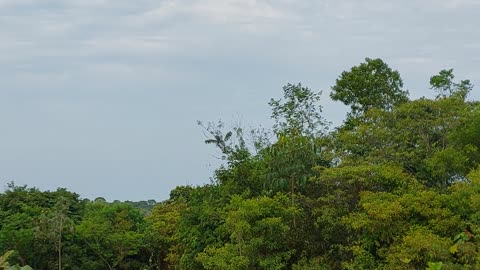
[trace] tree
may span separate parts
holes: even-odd
[[[343,163],[358,163],[381,164],[387,162],[403,166],[404,170],[410,173],[429,186],[446,187],[453,182],[463,179],[470,169],[476,166],[479,160],[478,153],[475,149],[480,145],[477,141],[477,113],[475,113],[475,105],[469,103],[462,99],[453,96],[434,100],[423,98],[406,102],[398,105],[391,111],[385,111],[377,109],[371,109],[362,116],[361,121],[357,121],[354,129],[350,128],[340,128],[335,135],[336,150]]]
[[[181,199],[177,201],[173,200],[162,203],[156,204],[152,210],[150,215],[146,217],[146,224],[147,226],[144,235],[145,243],[151,254],[150,258],[155,265],[156,269],[174,269],[179,266],[180,256],[179,252],[180,247],[179,238],[176,232],[181,213],[186,207],[186,201]]]
[[[243,129],[239,126],[235,126],[232,130],[225,131],[225,125],[221,120],[216,123],[212,122],[209,122],[205,125],[202,121],[197,121],[197,124],[203,128],[205,137],[208,138],[204,142],[207,144],[213,144],[220,150],[221,154],[220,160],[227,160],[229,164],[235,164],[249,158],[251,154],[248,148],[244,137],[244,133]]]
[[[69,222],[64,223],[67,212],[68,215],[67,219],[75,222],[79,220],[83,214],[84,202],[80,200],[78,194],[72,193],[64,189],[58,189],[55,191],[41,191],[37,189],[24,186],[16,186],[11,182],[4,194],[0,194],[0,252],[11,249],[16,251],[15,256],[12,258],[20,265],[30,264],[34,269],[53,269],[59,266],[58,260],[59,256],[57,247],[60,246],[66,251],[61,253],[62,267],[68,264],[74,265],[77,259],[79,248],[76,244],[72,236],[69,232],[70,226],[66,226]],[[62,236],[60,239],[58,228],[63,227]],[[58,220],[63,219],[64,226],[59,226]],[[67,210],[61,205],[60,201],[69,206]],[[61,239],[61,245],[57,240]]]
[[[76,228],[79,238],[92,250],[108,269],[129,269],[128,261],[128,257],[138,254],[141,244],[142,235],[140,230],[144,220],[139,210],[134,208],[130,205],[124,203],[114,204],[108,204],[104,202],[94,202],[87,205],[87,211],[84,218]]]
[[[275,191],[282,191],[289,190],[291,198],[292,204],[294,204],[295,193],[300,189],[301,189],[308,179],[308,177],[312,175],[312,168],[320,163],[317,159],[317,154],[315,141],[310,140],[306,137],[298,136],[291,136],[281,135],[276,143],[269,148],[268,154],[265,155],[265,161],[268,167],[268,178],[270,182],[270,187]]]
[[[437,98],[444,98],[452,96],[456,96],[465,99],[466,97],[473,88],[473,86],[470,82],[470,80],[463,80],[458,83],[452,82],[455,77],[453,73],[453,69],[443,69],[438,74],[431,77],[430,80],[431,89],[434,89],[437,93]]]
[[[282,186],[287,182],[290,190],[292,204],[294,204],[294,198],[295,190],[304,183],[310,174],[312,167],[320,163],[329,163],[321,160],[321,147],[319,138],[323,135],[327,127],[327,123],[321,115],[322,109],[319,103],[321,93],[315,93],[308,88],[302,86],[300,83],[296,85],[292,84],[288,84],[283,88],[284,98],[278,100],[272,99],[269,103],[272,109],[272,113],[271,118],[275,121],[274,126],[274,130],[278,137],[278,141],[270,146],[265,156],[269,169],[269,174],[272,185]]]
[[[62,268],[62,252],[64,243],[63,242],[64,234],[67,232],[73,233],[74,224],[72,220],[69,216],[69,203],[66,198],[59,196],[53,210],[47,214],[40,215],[39,225],[35,229],[35,235],[37,239],[44,240],[53,244],[58,255],[57,258],[58,269],[61,270]]]
[[[190,192],[186,207],[178,221],[177,233],[182,247],[180,262],[180,269],[204,269],[196,259],[197,255],[203,251],[206,247],[211,246],[222,245],[227,237],[223,227],[225,214],[224,207],[228,204],[230,195],[223,192],[224,185],[211,185],[211,184],[196,188]]]
[[[287,239],[290,230],[289,221],[294,214],[299,211],[299,209],[288,205],[288,197],[284,195],[277,195],[272,198],[264,196],[246,200],[240,196],[234,196],[228,206],[229,210],[225,220],[225,228],[230,236],[230,241],[220,246],[214,245],[209,246],[201,253],[197,256],[197,260],[201,262],[204,268],[210,270],[219,269],[286,269],[288,265],[288,261],[294,252],[288,245]]]
[[[348,118],[354,118],[364,114],[370,109],[375,108],[388,111],[398,104],[408,101],[408,91],[402,90],[403,82],[398,71],[391,69],[383,60],[366,58],[364,63],[357,66],[352,67],[350,71],[344,71],[336,81],[336,83],[331,89],[330,97],[335,101],[340,101],[352,108]]]
[[[308,88],[301,85],[300,83],[296,85],[290,83],[283,87],[284,99],[272,99],[269,103],[272,109],[272,113],[271,118],[274,119],[275,123],[273,127],[276,134],[310,136],[315,136],[321,134],[327,125],[327,122],[321,117],[322,108],[319,104],[321,93],[315,93]]]

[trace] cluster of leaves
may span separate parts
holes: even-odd
[[[14,265],[12,267],[8,261],[9,257],[16,251],[11,250],[9,251],[8,251],[1,256],[0,257],[0,269],[5,270],[31,270],[33,269],[29,266],[28,265],[24,266]]]
[[[468,80],[454,82],[453,70],[444,70],[430,79],[432,89],[438,92],[435,98],[410,100],[398,71],[393,70],[380,59],[368,59],[364,62],[341,74],[330,94],[331,98],[352,107],[344,123],[329,133],[329,123],[321,115],[320,95],[299,84],[285,85],[283,99],[271,99],[272,118],[275,122],[271,133],[260,130],[246,131],[239,126],[227,131],[223,123],[199,124],[205,128],[206,142],[217,147],[225,164],[216,170],[212,184],[195,187],[181,186],[171,191],[170,198],[163,202],[109,203],[100,198],[94,201],[80,200],[77,195],[63,190],[48,192],[12,186],[0,198],[0,251],[17,250],[11,260],[11,264],[30,265],[36,269],[296,269],[480,269],[480,102],[466,100],[473,87]]]

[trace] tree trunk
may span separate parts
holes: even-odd
[[[295,179],[293,176],[291,179],[291,200],[292,208],[295,204],[295,197],[294,199],[295,193],[294,195],[295,191]],[[294,213],[293,220],[293,225],[295,229],[296,227],[296,218]]]
[[[58,270],[61,270],[62,268],[62,257],[61,259],[62,253],[62,236],[63,220],[62,216],[60,216],[60,220],[59,235],[58,252]]]

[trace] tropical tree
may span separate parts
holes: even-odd
[[[88,204],[85,216],[80,223],[76,226],[76,230],[81,241],[83,241],[86,245],[108,269],[129,269],[134,261],[128,259],[138,254],[141,246],[143,221],[143,217],[139,210],[132,207],[131,205],[122,203],[116,204],[110,204],[103,202],[93,202]]]
[[[284,195],[277,195],[272,198],[264,196],[253,199],[246,200],[240,196],[234,196],[228,207],[228,213],[225,220],[225,229],[230,236],[230,240],[223,245],[219,246],[213,245],[207,247],[196,258],[202,265],[206,269],[287,269],[289,259],[295,251],[289,248],[287,240],[291,224],[292,217],[299,209],[288,205],[288,198]]]
[[[437,98],[444,98],[452,96],[456,96],[463,99],[468,95],[473,88],[473,86],[469,80],[462,80],[458,83],[452,81],[455,77],[453,73],[453,69],[442,69],[438,74],[431,77],[430,82],[431,88],[437,92]]]
[[[346,105],[350,106],[351,110],[348,116],[347,121],[363,115],[369,110],[373,108],[389,111],[399,104],[408,101],[408,91],[403,90],[403,82],[398,71],[391,69],[383,60],[366,58],[364,63],[357,66],[352,67],[350,71],[344,71],[336,81],[336,83],[331,89],[330,97],[335,101],[341,101]]]

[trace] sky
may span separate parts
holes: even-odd
[[[274,0],[135,0],[0,0],[0,189],[12,180],[17,184],[48,190],[64,187],[90,200],[100,196],[110,200],[164,200],[175,186],[207,184],[220,163],[215,157],[217,153],[213,147],[202,143],[206,139],[196,121],[215,121],[220,119],[227,123],[241,123],[244,127],[271,126],[269,99],[281,97],[283,84],[300,82],[315,91],[322,91],[323,115],[335,124],[341,123],[346,113],[345,105],[329,101],[329,90],[341,72],[364,61],[365,57],[381,58],[400,73],[412,98],[435,96],[428,83],[430,77],[445,68],[454,68],[457,79],[468,79],[480,87],[480,3],[476,0],[361,0]],[[473,89],[470,99],[480,99],[479,87]]]

